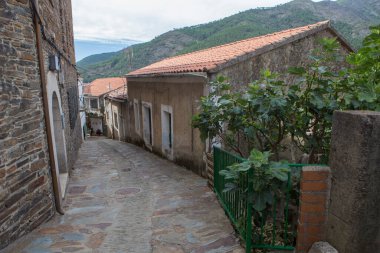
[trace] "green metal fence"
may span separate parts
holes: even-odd
[[[215,146],[213,150],[214,160],[214,190],[221,204],[240,235],[246,243],[246,252],[250,253],[252,248],[261,249],[288,250],[294,250],[296,234],[297,209],[299,196],[298,187],[292,185],[292,177],[299,176],[301,170],[304,165],[300,164],[289,164],[290,170],[285,193],[278,199],[275,198],[271,209],[261,213],[256,212],[252,207],[253,192],[251,180],[254,180],[253,175],[253,168],[246,173],[241,173],[240,177],[238,190],[224,192],[225,184],[229,182],[218,173],[234,163],[241,163],[244,159],[221,149]]]

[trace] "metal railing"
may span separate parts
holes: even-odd
[[[298,185],[293,185],[292,177],[299,176],[304,164],[287,164],[291,170],[288,175],[288,180],[286,183],[286,190],[282,193],[281,198],[275,198],[270,208],[260,213],[253,209],[252,202],[254,196],[252,180],[254,180],[253,167],[245,173],[240,173],[239,184],[236,190],[224,191],[226,185],[229,181],[218,173],[234,163],[242,163],[244,159],[219,148],[215,146],[213,150],[214,160],[214,189],[218,199],[238,232],[245,242],[246,252],[250,253],[252,248],[261,249],[286,250],[292,251],[295,247],[296,233],[296,225],[298,217],[297,211],[299,195]]]

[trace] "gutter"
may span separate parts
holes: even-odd
[[[57,212],[63,215],[64,213],[62,206],[58,182],[58,176],[56,172],[54,153],[53,146],[52,136],[52,132],[50,124],[50,119],[48,103],[47,90],[47,84],[45,72],[44,59],[41,40],[42,35],[41,32],[40,17],[37,9],[34,0],[31,0],[31,2],[33,13],[33,20],[36,31],[36,42],[40,75],[42,89],[43,103],[43,107],[44,115],[47,137],[49,158],[50,162],[52,177],[53,187]]]

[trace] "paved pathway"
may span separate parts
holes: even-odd
[[[193,253],[212,252],[223,252],[238,253],[243,252],[230,223],[218,203],[213,193],[206,185],[206,180],[181,167],[175,165],[135,146],[125,143],[102,138],[91,138],[83,144],[79,157],[71,177],[65,202],[65,215],[56,215],[53,219],[4,250],[7,253],[52,253],[58,252],[139,253],[152,252],[156,253],[189,252]]]

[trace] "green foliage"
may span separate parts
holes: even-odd
[[[268,152],[261,152],[253,148],[248,159],[241,163],[234,164],[228,167],[228,169],[220,171],[220,175],[224,176],[226,180],[231,180],[226,185],[225,191],[230,191],[235,190],[241,187],[240,177],[241,173],[247,173],[248,169],[253,169],[253,178],[249,179],[249,184],[252,184],[253,194],[253,200],[252,198],[253,207],[256,211],[261,212],[265,210],[268,206],[272,205],[275,196],[279,197],[282,193],[288,180],[288,174],[290,170],[287,165],[281,163],[277,163],[269,161],[270,153]],[[242,191],[246,191],[246,189],[241,189]]]
[[[85,70],[87,66],[101,62],[105,61],[111,58],[117,54],[119,52],[109,52],[111,53],[107,53],[97,54],[86,57],[78,62],[77,65],[80,68],[84,68]]]
[[[288,102],[292,105],[293,111],[293,117],[289,117],[290,121],[289,127],[289,133],[291,133],[293,142],[303,151],[309,154],[309,163],[328,162],[332,122],[332,115],[335,110],[380,110],[380,26],[371,28],[371,34],[364,39],[363,46],[358,52],[350,55],[347,60],[343,59],[339,51],[339,43],[334,39],[328,39],[326,38],[321,41],[321,50],[317,50],[311,55],[312,63],[304,67],[291,68],[290,73],[298,77],[298,81],[291,85],[288,92]]]
[[[345,62],[340,52],[340,46],[335,38],[331,39],[326,38],[320,41],[321,47],[314,51],[311,56],[311,63],[303,67],[290,68],[289,73],[297,77],[295,82],[290,85],[287,96],[287,100],[293,109],[288,118],[288,131],[292,137],[292,141],[305,153],[309,154],[309,163],[323,162],[327,162],[328,158],[333,111],[338,110],[345,109],[345,100],[346,92],[344,83],[342,79],[346,78]],[[322,155],[322,159],[317,157]]]
[[[309,155],[309,163],[328,163],[333,111],[338,110],[359,109],[380,110],[380,27],[373,27],[369,36],[365,39],[363,48],[349,57],[350,68],[342,54],[340,44],[335,38],[325,38],[320,41],[320,46],[310,54],[310,63],[303,66],[297,66],[289,69],[289,74],[294,77],[294,82],[286,85],[280,80],[278,75],[274,74],[267,70],[262,72],[262,78],[252,83],[243,91],[236,91],[224,78],[220,78],[215,82],[211,84],[211,91],[210,95],[201,99],[201,112],[193,118],[193,127],[199,128],[203,139],[207,138],[221,140],[226,147],[245,157],[248,155],[242,149],[239,139],[248,144],[248,149],[257,148],[262,151],[269,150],[275,154],[275,159],[278,160],[284,138],[289,136],[294,144],[302,151]]]
[[[263,71],[261,79],[249,85],[245,91],[239,91],[233,90],[231,85],[227,83],[225,78],[219,77],[212,86],[210,95],[201,99],[201,113],[193,118],[193,125],[201,130],[203,138],[211,138],[218,137],[222,140],[224,145],[240,153],[239,145],[234,137],[243,134],[248,141],[258,141],[261,150],[253,149],[246,160],[241,163],[232,165],[219,173],[229,182],[225,185],[225,191],[234,191],[247,192],[247,186],[240,181],[252,170],[254,176],[249,178],[248,185],[252,184],[253,192],[252,206],[265,220],[265,212],[270,208],[274,208],[273,204],[275,197],[281,197],[284,193],[285,182],[290,181],[293,187],[289,194],[292,201],[298,202],[298,190],[299,177],[283,164],[270,161],[270,151],[278,152],[281,142],[285,136],[291,136],[292,141],[303,151],[309,154],[309,163],[322,162],[328,161],[333,112],[336,110],[361,109],[380,110],[379,94],[380,88],[380,26],[371,28],[371,33],[364,41],[362,49],[348,57],[348,62],[342,56],[340,45],[335,39],[325,38],[320,41],[321,46],[312,52],[309,64],[290,68],[288,74],[294,77],[294,81],[286,85],[277,76],[269,71]],[[207,106],[207,111],[202,110]]]
[[[241,137],[242,142],[246,142],[249,150],[256,147],[262,150],[273,150],[277,159],[281,146],[281,142],[286,134],[286,126],[285,128],[287,114],[290,109],[288,104],[284,96],[286,87],[282,81],[278,80],[277,76],[268,71],[263,71],[261,79],[249,85],[247,90],[240,92],[233,91],[231,85],[223,78],[219,77],[217,81],[210,84],[210,96],[202,97],[200,102],[201,112],[193,117],[193,127],[200,130],[202,139],[213,138],[221,139],[226,146],[242,156],[246,157],[247,155],[236,140],[238,136]]]
[[[363,41],[363,46],[356,54],[352,54],[348,59],[349,63],[353,66],[349,73],[350,75],[348,79],[347,88],[351,90],[351,94],[346,98],[346,102],[350,104],[353,109],[363,109],[380,111],[380,25],[370,28],[371,34]]]

